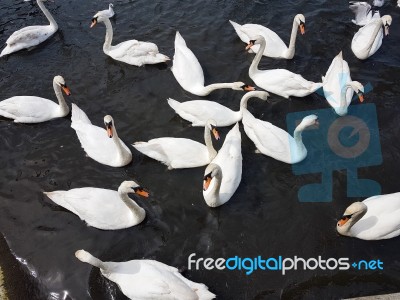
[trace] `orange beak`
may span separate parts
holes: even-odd
[[[301,34],[304,35],[305,33],[305,25],[304,24],[300,24],[299,26]]]
[[[149,192],[145,190],[142,188],[137,188],[135,192],[137,194],[143,197],[148,198],[149,196]]]
[[[215,128],[213,128],[212,131],[213,134],[215,139],[218,140],[220,139],[219,133],[217,129]]]
[[[107,129],[107,133],[110,139],[111,138],[113,137],[112,128],[111,126],[107,126],[106,131]]]
[[[250,41],[248,45],[246,46],[245,50],[247,50],[251,48],[253,45],[254,47],[254,43]]]
[[[97,24],[97,20],[96,19],[92,19],[92,21],[90,27],[91,28],[92,28]]]
[[[67,96],[71,95],[71,93],[68,87],[66,86],[62,86],[62,89]]]
[[[338,226],[343,226],[346,222],[347,224],[348,219],[349,220],[351,219],[348,217],[344,217],[338,221]]]
[[[205,178],[203,182],[203,189],[205,192],[208,188],[211,182],[212,178],[208,176],[208,177]]]
[[[364,101],[364,95],[361,93],[358,94],[359,100],[361,103]]]
[[[255,87],[247,85],[244,87],[245,92],[246,91],[255,91],[256,90]]]

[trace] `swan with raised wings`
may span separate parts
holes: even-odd
[[[352,81],[350,75],[350,70],[347,62],[343,58],[341,51],[333,60],[325,76],[326,77],[322,77],[324,95],[328,102],[334,109],[338,115],[343,116],[347,114],[348,108],[350,104],[353,97],[354,92],[356,92],[359,98],[360,102],[364,102],[363,92],[364,94],[364,88],[362,84],[356,81]]]
[[[202,166],[210,163],[217,154],[217,151],[214,149],[211,137],[211,131],[213,134],[215,139],[219,141],[219,135],[216,127],[217,123],[212,120],[208,120],[206,125],[204,128],[204,135],[205,145],[191,139],[167,137],[153,139],[147,142],[137,142],[132,145],[138,151],[154,159],[159,161],[168,166],[168,169],[191,168]]]
[[[106,130],[97,126],[92,125],[86,114],[76,105],[72,103],[71,127],[75,130],[82,147],[89,157],[100,163],[114,167],[121,167],[130,163],[132,159],[132,154],[128,147],[119,139],[115,126],[113,118],[108,115],[104,117],[104,123]]]
[[[322,83],[317,83],[306,80],[300,75],[289,71],[285,69],[259,70],[258,66],[264,52],[266,45],[264,37],[259,35],[252,38],[246,48],[247,50],[255,45],[260,45],[260,49],[254,58],[249,70],[249,76],[256,84],[258,86],[270,92],[281,96],[288,99],[290,96],[303,97],[308,95],[314,92],[322,86]]]
[[[231,129],[227,135],[223,145],[214,159],[207,167],[204,173],[203,182],[203,196],[207,205],[211,207],[217,207],[229,201],[237,189],[241,181],[242,175],[242,163],[241,140],[241,136],[238,123]]]
[[[67,96],[71,94],[69,89],[67,86],[63,77],[58,75],[53,78],[53,87],[58,101],[58,105],[52,101],[44,98],[33,96],[15,96],[4,100],[0,102],[0,116],[13,119],[15,123],[38,123],[47,121],[52,119],[67,116],[70,110],[66,103],[61,91],[62,89]]]
[[[367,24],[359,29],[354,36],[351,44],[351,48],[355,56],[360,59],[366,59],[374,54],[381,46],[384,35],[387,36],[389,33],[389,28],[392,22],[392,18],[390,15],[386,15],[378,19],[374,19]]]
[[[350,3],[349,7],[355,15],[355,19],[352,20],[353,23],[360,26],[363,26],[370,22],[371,20],[380,18],[380,14],[378,10],[372,9],[371,5],[366,2],[364,2],[350,1]]]
[[[185,41],[178,31],[175,38],[175,53],[173,59],[173,65],[171,69],[176,79],[183,89],[197,96],[205,96],[217,89],[229,88],[235,90],[243,90],[248,91],[252,88],[242,82],[224,83],[217,83],[204,86],[204,74],[201,66],[195,55],[193,53],[187,46]]]
[[[146,215],[145,210],[142,208],[133,200],[127,194],[134,193],[143,197],[148,197],[149,193],[134,181],[125,181],[119,186],[118,191],[91,187],[77,188],[66,191],[43,192],[48,197],[55,203],[61,206],[75,214],[90,226],[105,230],[115,230],[127,228],[138,224],[142,222]]]
[[[195,100],[183,102],[182,103],[170,98],[168,99],[168,103],[172,109],[174,109],[176,113],[184,119],[192,123],[192,126],[205,126],[207,120],[211,119],[215,120],[219,127],[223,127],[232,125],[238,122],[242,119],[242,111],[247,107],[247,103],[250,98],[255,97],[266,100],[269,95],[266,91],[251,91],[242,96],[240,104],[240,111],[234,111],[214,101],[202,100]]]
[[[285,131],[269,122],[260,120],[256,118],[246,109],[243,113],[243,117],[242,121],[244,129],[247,135],[253,142],[259,152],[280,161],[290,164],[298,163],[306,158],[307,154],[307,150],[302,140],[302,134],[303,130],[310,126],[318,124],[318,119],[316,115],[311,115],[304,117],[300,124],[296,128],[294,131],[293,137]]]
[[[215,295],[209,291],[207,286],[189,280],[182,276],[177,269],[162,263],[155,260],[133,260],[122,262],[104,262],[93,256],[84,250],[77,250],[75,256],[81,261],[87,263],[95,267],[99,268],[103,276],[116,283],[124,295],[133,300],[171,300],[175,299],[194,300],[210,300],[215,298]]]
[[[106,34],[105,41],[103,45],[103,49],[104,53],[114,59],[131,65],[140,66],[147,64],[156,64],[165,62],[170,60],[167,56],[160,53],[156,44],[149,42],[143,42],[135,40],[129,40],[121,43],[114,46],[111,45],[113,37],[113,29],[110,21],[106,14],[101,12],[97,12],[92,19],[91,28],[95,26],[97,23],[102,22],[106,25]]]
[[[44,5],[43,2],[48,0],[37,0],[37,4],[44,14],[50,23],[49,25],[31,26],[25,27],[15,32],[8,38],[6,42],[6,46],[0,54],[0,57],[7,55],[20,50],[33,47],[41,43],[47,39],[51,36],[58,30],[58,26],[56,22],[50,13]]]
[[[375,196],[368,198],[361,202],[355,202],[348,207],[345,211],[342,218],[337,222],[337,230],[339,234],[366,240],[377,240],[394,238],[400,235],[400,193],[394,193],[392,194],[388,194]]]
[[[297,14],[294,18],[293,23],[289,45],[288,48],[279,36],[273,31],[261,25],[257,24],[250,24],[240,25],[230,20],[230,22],[234,28],[240,39],[247,44],[249,43],[252,37],[259,35],[263,36],[267,43],[268,47],[264,49],[263,55],[268,57],[279,58],[291,59],[294,57],[296,40],[298,30],[303,34],[305,34],[305,17],[301,14]],[[256,53],[259,51],[260,45],[255,45],[248,51]]]

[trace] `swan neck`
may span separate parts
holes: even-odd
[[[112,126],[112,138],[114,143],[116,144],[117,148],[118,157],[123,158],[124,154],[123,147],[121,140],[120,140],[116,130],[115,126]]]
[[[205,126],[204,135],[205,144],[206,146],[208,151],[209,159],[210,161],[216,157],[217,153],[217,152],[213,146],[211,134],[211,130],[209,129],[207,125]]]
[[[127,193],[119,190],[118,192],[120,198],[131,211],[134,216],[139,219],[142,219],[143,217],[144,211],[134,200],[129,197]]]
[[[300,123],[296,128],[294,131],[294,139],[297,147],[299,148],[303,148],[304,146],[302,139],[302,133],[304,129],[304,125]]]
[[[106,53],[110,51],[111,49],[111,45],[113,37],[113,29],[110,21],[107,17],[104,21],[104,23],[106,27],[106,32],[105,41],[103,45],[103,51]]]
[[[297,37],[298,27],[296,20],[296,17],[293,21],[293,23],[290,40],[288,48],[286,55],[286,58],[291,59],[294,57],[296,40]]]
[[[58,26],[55,20],[50,13],[41,0],[37,0],[37,3],[40,8],[50,23],[50,27],[51,25],[56,31],[58,28]]]
[[[213,91],[218,89],[222,89],[233,88],[233,83],[214,83],[216,84],[211,84],[204,87],[204,89],[200,92],[199,96],[205,96],[209,94]]]
[[[60,113],[61,116],[65,116],[69,113],[69,109],[68,105],[67,105],[61,90],[61,88],[54,80],[53,82],[53,86],[56,96],[58,100],[59,105]]]
[[[351,229],[367,212],[367,206],[366,208],[360,211],[361,212],[354,213],[350,219],[342,226],[338,227],[338,232],[343,235],[348,236],[353,236],[353,232],[352,234]]]
[[[340,102],[340,108],[343,109],[347,108],[347,99],[346,101],[347,90],[352,88],[352,87],[348,82],[342,89],[341,93]]]
[[[265,39],[261,39],[261,41],[260,48],[255,56],[249,69],[249,76],[252,77],[258,70],[258,66],[264,52],[266,46],[266,42]]]
[[[211,207],[215,207],[219,206],[221,202],[220,199],[220,189],[222,180],[222,176],[219,171],[214,177],[215,182],[212,188],[209,193],[210,193],[210,196],[207,201],[206,199],[207,204]]]
[[[85,258],[85,262],[90,264],[103,270],[106,270],[106,266],[104,262],[90,254],[91,253],[87,253],[88,256]]]

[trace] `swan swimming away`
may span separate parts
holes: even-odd
[[[67,116],[70,110],[62,94],[62,90],[67,95],[71,94],[69,89],[67,86],[63,77],[58,75],[53,78],[53,87],[58,101],[58,105],[52,101],[44,98],[33,96],[15,96],[4,100],[0,102],[0,116],[13,119],[15,123],[38,123],[47,121],[52,119]]]
[[[242,120],[242,111],[247,107],[247,103],[250,98],[255,97],[259,98],[262,100],[266,100],[269,95],[266,91],[251,91],[242,96],[240,104],[240,111],[234,111],[214,101],[202,100],[194,100],[181,103],[169,97],[168,102],[169,106],[174,109],[176,113],[184,119],[192,123],[192,126],[205,126],[207,120],[211,119],[215,120],[219,127],[230,126]]]
[[[263,36],[267,43],[268,47],[264,49],[263,55],[269,57],[278,58],[293,59],[295,52],[295,46],[298,29],[302,35],[305,34],[305,18],[303,14],[298,14],[294,17],[290,40],[289,46],[287,47],[280,37],[273,31],[261,25],[255,24],[250,24],[240,25],[230,20],[230,22],[234,28],[240,39],[247,44],[250,42],[251,37],[259,35]],[[248,51],[256,54],[259,50],[259,45],[255,45]]]
[[[156,64],[165,62],[171,59],[165,55],[161,54],[160,55],[157,45],[153,43],[147,42],[143,42],[135,40],[129,40],[121,43],[114,46],[111,45],[113,37],[113,29],[110,21],[106,14],[102,12],[98,12],[92,19],[91,28],[95,26],[97,23],[102,22],[106,25],[106,34],[105,41],[103,45],[103,50],[105,54],[111,57],[116,60],[124,62],[131,65],[140,66],[147,64]]]
[[[76,105],[73,102],[72,106],[71,127],[75,130],[82,147],[89,157],[100,163],[114,167],[121,167],[130,163],[132,159],[132,155],[129,149],[118,137],[113,118],[108,115],[104,117],[104,123],[106,130],[97,126],[92,125],[86,114]]]
[[[215,298],[215,295],[208,290],[208,287],[203,284],[196,283],[187,279],[180,274],[177,268],[171,267],[155,260],[133,260],[122,262],[104,262],[93,256],[88,252],[84,250],[77,250],[75,256],[81,261],[87,263],[95,267],[99,268],[103,276],[116,283],[124,295],[133,300],[171,300],[175,299],[190,300],[210,300]]]
[[[203,196],[207,205],[211,207],[218,207],[229,201],[237,189],[241,181],[242,175],[242,163],[241,140],[241,136],[238,123],[228,132],[223,145],[217,155],[207,167],[204,173],[203,182]]]
[[[146,215],[145,210],[138,205],[127,194],[134,193],[143,197],[148,197],[149,193],[134,181],[123,181],[117,191],[91,187],[77,188],[66,191],[62,191],[44,192],[44,194],[57,204],[77,215],[90,226],[105,230],[115,230],[127,228],[138,224],[142,222]]]
[[[246,109],[243,113],[243,117],[242,121],[245,133],[253,142],[259,152],[280,161],[290,164],[295,164],[305,159],[307,155],[307,150],[302,140],[302,132],[308,127],[314,125],[318,125],[318,117],[315,115],[311,115],[304,117],[300,124],[296,128],[294,131],[293,137],[285,131],[269,122],[260,120],[256,118]]]
[[[371,20],[380,18],[380,14],[378,10],[376,10],[372,9],[371,5],[366,2],[362,2],[350,1],[350,3],[349,7],[355,15],[355,19],[352,20],[353,23],[360,26],[363,26],[370,22]]]
[[[364,88],[362,84],[356,81],[352,81],[350,75],[350,70],[347,62],[343,58],[341,51],[333,60],[325,76],[326,77],[322,77],[324,95],[328,102],[334,109],[338,115],[343,116],[347,114],[348,108],[350,104],[353,97],[354,92],[356,92],[359,98],[360,102],[364,102]]]
[[[58,30],[58,26],[56,22],[50,13],[44,5],[43,2],[48,0],[37,0],[37,4],[44,14],[50,23],[49,25],[31,26],[25,27],[15,32],[8,38],[6,42],[6,46],[0,54],[0,57],[13,53],[22,49],[29,48],[33,47],[43,42],[51,36]]]
[[[205,145],[191,139],[167,137],[153,139],[147,142],[137,142],[132,145],[138,151],[154,159],[159,161],[168,166],[168,169],[191,168],[203,166],[210,163],[217,153],[213,146],[210,132],[212,132],[215,139],[219,141],[219,135],[216,127],[217,123],[212,120],[208,120],[206,125],[204,128],[204,135]]]
[[[248,49],[256,45],[260,45],[260,49],[254,58],[249,70],[249,76],[256,84],[258,86],[270,92],[281,96],[288,99],[290,96],[303,97],[308,95],[314,92],[322,86],[322,83],[317,83],[306,80],[300,75],[284,69],[258,70],[258,66],[264,52],[266,46],[266,42],[263,36],[259,35],[251,39],[246,49]]]
[[[374,19],[364,26],[359,29],[355,34],[352,40],[351,48],[355,56],[360,59],[366,59],[374,54],[381,46],[384,35],[387,36],[389,33],[389,28],[392,22],[392,16],[386,15],[378,19]],[[382,26],[384,29],[383,31]]]
[[[185,41],[178,31],[176,32],[175,43],[175,53],[173,59],[173,65],[171,69],[174,76],[183,89],[197,96],[205,96],[217,89],[229,88],[235,90],[243,90],[248,91],[252,89],[242,82],[224,83],[217,83],[204,86],[204,74],[201,66],[195,55],[193,53],[187,46]]]
[[[396,237],[400,234],[400,193],[394,193],[392,194],[388,194],[370,197],[361,202],[355,202],[348,207],[345,211],[342,218],[337,222],[337,230],[339,234],[366,240],[373,240],[388,239]]]

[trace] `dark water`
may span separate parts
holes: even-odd
[[[63,299],[68,295],[74,299],[125,299],[116,286],[103,278],[98,271],[74,258],[75,250],[85,249],[104,260],[120,261],[144,258],[155,259],[177,267],[187,266],[187,256],[196,251],[198,257],[262,256],[267,257],[348,257],[353,259],[379,259],[384,261],[384,271],[323,271],[290,271],[285,277],[278,272],[258,271],[247,277],[243,271],[187,271],[184,275],[192,280],[205,283],[221,299],[329,299],[400,291],[400,238],[383,241],[363,241],[339,236],[335,231],[336,219],[350,203],[363,198],[347,198],[346,193],[346,170],[333,172],[333,201],[329,203],[300,203],[296,194],[303,184],[320,181],[319,174],[295,176],[290,166],[264,156],[254,154],[254,146],[242,130],[243,176],[239,189],[227,204],[217,209],[207,207],[201,195],[203,168],[168,171],[165,166],[134,151],[134,162],[123,168],[113,168],[101,165],[86,157],[70,124],[69,117],[35,125],[16,125],[5,119],[0,119],[0,165],[2,172],[0,179],[0,227],[14,256],[24,264],[35,286],[31,298]],[[161,52],[172,57],[175,33],[178,29],[203,66],[207,83],[241,81],[250,82],[248,71],[253,55],[244,53],[244,46],[229,23],[229,19],[242,23],[251,22],[267,25],[288,41],[294,15],[302,12],[306,17],[306,35],[298,38],[295,58],[290,61],[263,58],[262,68],[284,67],[316,82],[325,73],[333,58],[341,49],[350,66],[353,79],[363,83],[370,82],[374,89],[366,95],[366,103],[375,103],[377,110],[383,161],[381,165],[359,169],[359,176],[379,181],[383,193],[398,192],[399,130],[400,58],[398,48],[400,35],[399,12],[393,0],[382,8],[381,14],[390,13],[394,19],[389,36],[377,54],[366,61],[357,61],[350,49],[350,43],[356,28],[350,21],[352,17],[345,1],[124,1],[115,1],[114,40],[118,42],[133,38],[157,43]],[[101,126],[103,115],[112,114],[120,137],[127,143],[164,136],[186,137],[202,141],[203,129],[190,127],[167,106],[166,98],[171,97],[180,101],[200,98],[184,91],[177,83],[170,70],[171,64],[137,68],[112,60],[101,51],[106,29],[101,25],[89,30],[90,19],[97,10],[108,7],[108,1],[58,1],[46,3],[61,28],[53,37],[32,51],[22,51],[0,61],[0,99],[18,95],[34,95],[55,99],[51,81],[55,75],[63,75],[73,94],[66,101],[76,103],[86,112],[94,124]],[[40,192],[89,186],[116,189],[122,181],[131,178],[135,179],[152,192],[151,200],[137,200],[145,208],[148,216],[142,224],[125,230],[103,231],[88,227],[73,214],[51,203]],[[322,96],[314,94],[305,98],[286,100],[272,95],[273,105],[252,101],[251,108],[256,116],[284,128],[286,115],[291,112],[329,108]],[[4,42],[13,31],[28,25],[45,23],[45,18],[36,6],[22,1],[2,0],[0,4],[0,40]],[[229,90],[220,90],[206,97],[238,110],[242,93]],[[25,279],[9,271],[7,275],[17,281]],[[223,137],[230,128],[220,129]]]

